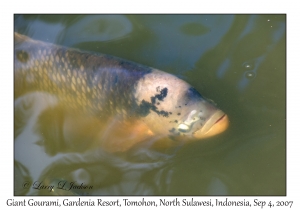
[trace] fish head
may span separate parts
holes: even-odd
[[[142,118],[145,123],[149,125],[153,133],[171,137],[183,137],[184,140],[197,139],[201,139],[219,134],[226,130],[229,124],[228,116],[222,111],[212,102],[204,98],[198,91],[182,80],[173,75],[157,70],[147,75],[137,84],[135,95],[137,102],[143,109],[144,116]]]
[[[215,105],[212,101],[208,100],[201,96],[199,92],[194,89],[195,88],[190,87],[186,91],[182,98],[177,102],[180,102],[181,106],[179,106],[180,112],[182,113],[182,117],[177,120],[177,124],[173,130],[177,135],[184,136],[197,139],[201,139],[219,134],[226,130],[229,125],[229,120],[227,115]],[[181,103],[184,102],[184,104]]]

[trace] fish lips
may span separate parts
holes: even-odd
[[[219,110],[211,116],[207,121],[202,128],[198,130],[193,133],[193,137],[197,139],[205,138],[216,135],[221,133],[227,129],[229,125],[229,119],[228,117],[223,111]]]

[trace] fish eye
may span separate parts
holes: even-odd
[[[178,130],[181,132],[188,132],[190,130],[190,126],[187,125],[183,123],[178,126]]]

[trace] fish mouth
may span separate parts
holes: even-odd
[[[193,136],[198,139],[200,138],[204,138],[216,135],[221,133],[227,129],[229,125],[229,121],[228,116],[222,111],[220,110],[211,116],[211,117],[204,125],[202,128],[193,133]]]

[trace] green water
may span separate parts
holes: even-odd
[[[229,116],[230,126],[225,133],[206,140],[185,145],[172,155],[159,153],[146,155],[132,154],[127,158],[102,153],[97,150],[78,152],[82,144],[74,145],[74,149],[67,152],[56,152],[57,148],[61,146],[57,139],[57,126],[48,119],[44,119],[47,128],[36,129],[33,122],[44,107],[56,100],[46,95],[44,102],[37,102],[31,107],[25,105],[25,114],[15,111],[15,133],[14,154],[15,158],[14,181],[15,195],[97,195],[101,194],[110,195],[286,195],[286,15],[97,15],[16,15],[14,20],[16,32],[27,35],[35,39],[81,49],[109,54],[163,70],[176,75],[194,86],[202,95],[213,100]],[[64,183],[70,184],[73,180],[78,184],[84,183],[93,189],[67,191],[56,188]],[[53,143],[49,145],[37,144],[41,138],[38,132],[46,132]],[[52,191],[41,189],[33,189],[41,185],[57,187]],[[24,127],[20,133],[16,128]],[[23,183],[28,183],[25,188]]]

